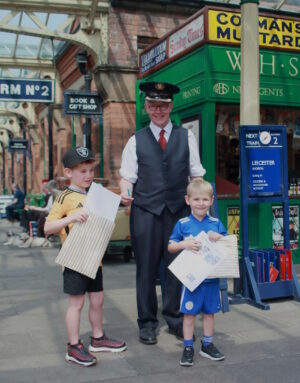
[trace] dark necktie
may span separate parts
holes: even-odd
[[[158,142],[162,149],[163,150],[165,150],[166,149],[167,141],[165,137],[164,138],[164,134],[165,130],[163,129],[161,129],[159,136]]]

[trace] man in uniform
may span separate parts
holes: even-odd
[[[169,332],[182,339],[182,322],[183,318],[179,311],[181,284],[168,269],[168,265],[173,261],[176,255],[168,253],[167,248],[170,234],[177,220],[188,215],[189,211],[184,198],[189,178],[201,178],[205,173],[200,161],[198,145],[192,132],[174,125],[170,120],[170,116],[173,106],[173,96],[181,90],[173,84],[155,82],[147,82],[139,85],[139,89],[145,93],[145,108],[151,121],[148,127],[137,132],[130,138],[123,151],[120,173],[121,202],[127,206],[132,204],[131,211],[130,227],[132,244],[137,266],[136,275],[136,282],[139,334],[140,341],[145,344],[157,344],[156,329],[158,325],[157,314],[157,300],[155,283],[159,272],[160,262],[164,260],[165,286],[165,294],[163,302],[163,315],[168,325]]]

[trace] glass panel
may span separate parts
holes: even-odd
[[[16,41],[16,35],[12,33],[2,32],[0,32],[0,42],[1,40],[0,49],[0,56],[9,57],[11,57],[13,54]]]
[[[17,68],[11,68],[5,71],[6,73],[6,77],[18,78],[20,75],[21,70]]]
[[[8,23],[8,25],[13,26],[18,26],[20,22],[21,14],[21,12],[17,13]],[[9,11],[8,13],[10,13]]]
[[[21,25],[24,27],[30,28],[35,30],[39,28],[36,23],[31,20],[31,18],[29,18],[25,12],[23,12],[22,17],[22,21]]]
[[[41,40],[41,38],[37,37],[28,36],[22,35],[20,35],[18,41],[16,53],[17,57],[37,57],[37,55]]]
[[[60,25],[68,18],[68,15],[64,14],[57,14],[51,13],[49,17],[48,23],[48,27],[51,31],[55,31],[59,26]]]
[[[53,53],[52,44],[50,39],[43,39],[43,40],[40,53],[40,58],[44,58],[51,59],[53,58]]]
[[[20,76],[22,78],[27,78],[34,79],[39,78],[40,74],[40,72],[38,71],[34,71],[27,69],[22,69]]]
[[[48,14],[49,13],[46,13],[34,12],[35,16],[39,18],[40,19],[42,23],[46,23],[47,18]]]

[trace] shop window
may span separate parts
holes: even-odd
[[[239,143],[238,139],[239,119],[239,105],[217,105],[216,108],[216,188],[218,194],[235,194],[239,192]]]
[[[239,179],[239,143],[238,139],[239,119],[239,105],[221,105],[216,105],[216,184],[218,194],[233,194],[238,191]],[[290,194],[300,194],[300,169],[299,165],[300,153],[300,113],[299,109],[292,109],[273,107],[261,107],[261,124],[266,125],[284,125],[287,127],[288,161]]]

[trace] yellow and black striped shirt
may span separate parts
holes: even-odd
[[[85,200],[87,195],[67,188],[67,189],[57,196],[54,202],[50,212],[47,218],[48,221],[53,221],[61,219],[74,213],[79,209],[83,207]],[[70,224],[67,229],[65,228],[60,231],[59,234],[62,243],[64,242],[67,236],[67,232],[72,228],[73,224]]]

